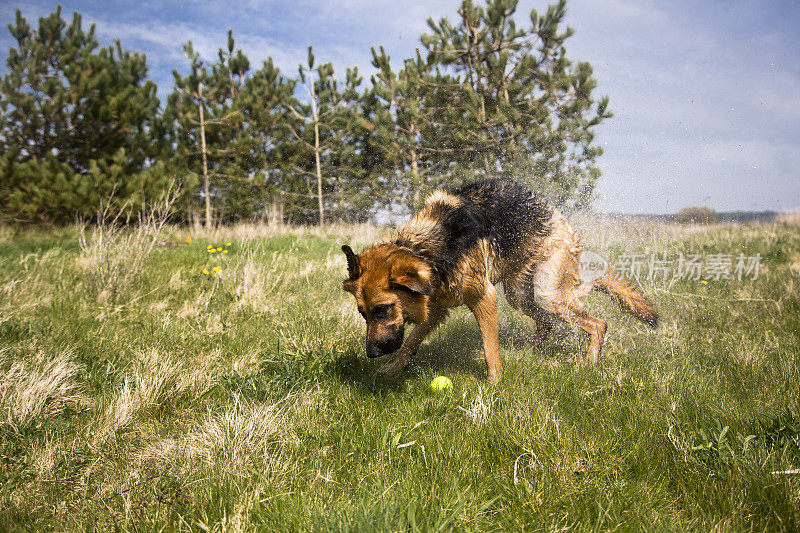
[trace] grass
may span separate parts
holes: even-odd
[[[612,255],[627,251],[762,254],[758,280],[643,281],[664,318],[657,331],[623,317],[603,295],[591,296],[590,307],[611,322],[603,366],[579,368],[571,360],[585,348],[584,339],[567,331],[541,348],[527,345],[533,325],[501,303],[501,346],[506,376],[497,388],[487,384],[477,325],[465,310],[458,310],[423,346],[411,369],[398,379],[376,382],[371,375],[380,363],[363,357],[363,324],[350,297],[339,288],[347,268],[339,247],[346,242],[358,249],[380,238],[380,230],[366,226],[292,230],[250,226],[205,230],[165,227],[159,234],[123,235],[99,243],[77,228],[26,230],[0,228],[0,524],[7,530],[254,530],[313,531],[662,530],[800,530],[800,475],[781,473],[800,468],[800,226],[795,219],[774,225],[701,228],[600,224],[590,220],[582,231],[587,247]],[[433,394],[428,383],[437,375],[450,376],[455,386],[450,394]],[[129,247],[151,246],[143,260]],[[99,277],[97,267],[105,264],[113,276]]]

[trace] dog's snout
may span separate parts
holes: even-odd
[[[368,357],[373,358],[380,357],[397,351],[402,345],[404,337],[404,327],[402,323],[397,327],[389,335],[382,336],[377,339],[368,335],[368,339],[366,343],[366,353]]]
[[[377,343],[367,343],[366,348],[366,353],[369,358],[375,358],[383,356],[385,353],[381,348],[381,346]]]

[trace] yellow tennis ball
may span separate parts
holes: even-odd
[[[452,382],[449,378],[442,376],[438,376],[432,380],[430,385],[432,389],[437,392],[441,392],[447,390],[451,390],[453,385],[452,386]]]

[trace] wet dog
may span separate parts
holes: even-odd
[[[600,360],[607,322],[584,311],[584,299],[594,289],[606,292],[627,313],[655,327],[659,319],[652,305],[626,281],[611,272],[594,281],[584,281],[579,274],[579,259],[582,249],[579,239],[565,218],[546,200],[514,181],[490,180],[467,185],[452,193],[437,190],[427,198],[424,207],[391,238],[356,255],[348,245],[341,247],[347,258],[349,277],[343,283],[343,289],[355,297],[359,311],[367,323],[366,352],[369,357],[378,357],[399,351],[394,359],[379,369],[379,373],[394,375],[406,366],[426,336],[446,318],[449,308],[466,304],[477,320],[481,332],[490,381],[497,382],[503,373],[499,350],[497,305],[495,285],[501,283],[511,306],[532,318],[536,325],[534,344],[550,335],[555,320],[562,320],[588,333],[589,345],[581,363],[594,364]],[[415,325],[410,334],[405,338],[406,323]]]

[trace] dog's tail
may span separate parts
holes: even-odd
[[[643,295],[626,280],[616,275],[613,271],[609,271],[605,276],[593,282],[593,288],[600,291],[608,294],[614,302],[618,304],[622,311],[646,323],[654,328],[657,327],[659,318],[658,314],[650,301],[646,299]]]

